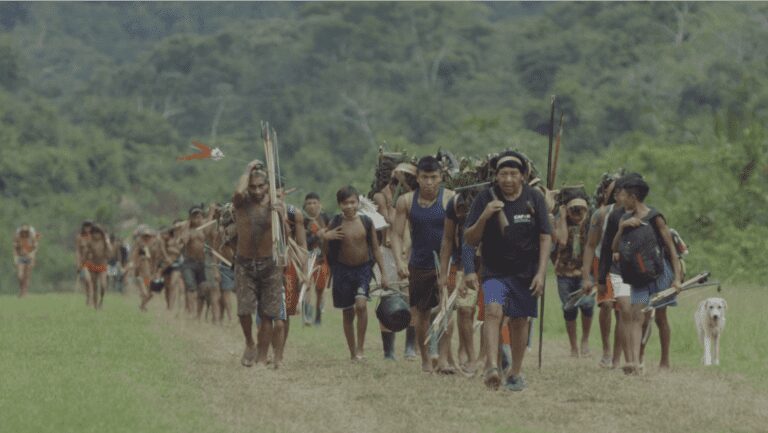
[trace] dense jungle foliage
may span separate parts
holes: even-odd
[[[545,167],[550,95],[556,94],[565,122],[558,185],[584,183],[591,192],[601,173],[621,167],[645,174],[652,187],[648,202],[660,208],[690,244],[689,269],[711,269],[721,280],[759,283],[768,229],[768,5],[764,3],[169,3],[4,3],[0,3],[0,205],[0,293],[16,291],[11,264],[11,240],[16,226],[28,221],[44,234],[33,287],[69,289],[74,281],[73,239],[81,220],[92,217],[126,236],[140,221],[158,226],[184,214],[193,202],[227,201],[246,162],[262,155],[259,121],[268,119],[278,132],[281,161],[288,185],[300,188],[289,200],[298,204],[308,190],[320,192],[328,210],[335,210],[333,192],[348,182],[367,192],[379,145],[421,156],[445,148],[459,155],[480,156],[509,147],[519,148]],[[227,157],[220,161],[176,162],[176,156],[192,152],[192,139],[220,147]]]

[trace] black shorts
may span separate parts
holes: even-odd
[[[437,285],[437,274],[435,269],[420,269],[409,267],[409,303],[411,307],[416,307],[418,311],[426,312],[437,306],[439,302],[439,293]]]

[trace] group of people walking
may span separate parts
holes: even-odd
[[[651,316],[643,311],[654,294],[670,287],[679,289],[684,273],[674,240],[661,211],[644,204],[650,188],[640,174],[605,174],[599,181],[593,204],[587,194],[547,191],[536,176],[530,159],[517,151],[504,151],[490,159],[488,181],[455,192],[444,186],[444,162],[433,156],[400,163],[370,193],[378,216],[361,211],[361,202],[366,200],[353,186],[344,186],[335,194],[340,213],[330,219],[323,211],[318,194],[306,194],[302,210],[284,203],[282,184],[270,185],[266,166],[257,160],[247,165],[229,204],[191,207],[186,220],[157,231],[143,225],[136,230],[130,249],[93,222],[84,221],[76,245],[78,272],[90,306],[101,308],[112,267],[121,267],[119,274],[136,276],[143,311],[156,293],[164,291],[168,310],[178,303],[200,319],[205,309],[215,323],[230,315],[229,293],[234,292],[245,345],[241,363],[248,367],[259,364],[281,367],[292,314],[303,313],[305,324],[321,324],[324,288],[331,286],[334,307],[342,310],[344,334],[352,361],[364,361],[369,302],[375,290],[400,292],[409,302],[411,321],[405,329],[405,359],[421,358],[421,371],[472,376],[480,372],[488,388],[526,389],[522,368],[545,283],[549,260],[553,261],[572,357],[589,356],[589,336],[594,308],[597,303],[603,352],[599,365],[611,369],[622,365],[627,374],[640,374],[643,368],[643,334]],[[38,237],[30,226],[22,226],[13,240],[21,294],[27,293],[29,267],[33,266]],[[654,312],[662,346],[660,367],[669,367],[670,330],[665,305]],[[379,323],[385,359],[396,360],[395,330]],[[275,231],[281,231],[288,242],[288,258],[277,256]],[[299,297],[311,298],[307,287],[314,287],[316,303],[299,305]],[[454,322],[457,326],[459,347],[455,357],[451,346]],[[477,326],[481,328],[479,353],[473,340]],[[576,323],[580,312],[582,337],[579,345]],[[617,318],[612,339],[611,317]]]

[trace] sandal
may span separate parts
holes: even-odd
[[[486,386],[490,389],[494,390],[498,390],[501,383],[501,378],[499,373],[499,369],[496,367],[491,367],[486,370],[484,374],[484,382]]]

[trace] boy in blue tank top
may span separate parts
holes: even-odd
[[[393,226],[391,243],[393,251],[400,251],[406,222],[410,224],[412,245],[410,258],[407,266],[400,256],[396,255],[398,273],[401,278],[409,278],[409,300],[413,317],[415,317],[416,339],[421,355],[423,372],[431,372],[432,368],[427,348],[424,344],[431,317],[432,309],[438,305],[437,273],[435,267],[434,254],[440,251],[443,234],[446,201],[453,195],[453,191],[445,190],[442,186],[441,166],[438,160],[430,155],[420,159],[417,165],[417,189],[398,198],[396,205],[396,214]],[[447,365],[447,351],[441,350],[438,365]],[[442,339],[440,344],[446,344],[448,339]]]

